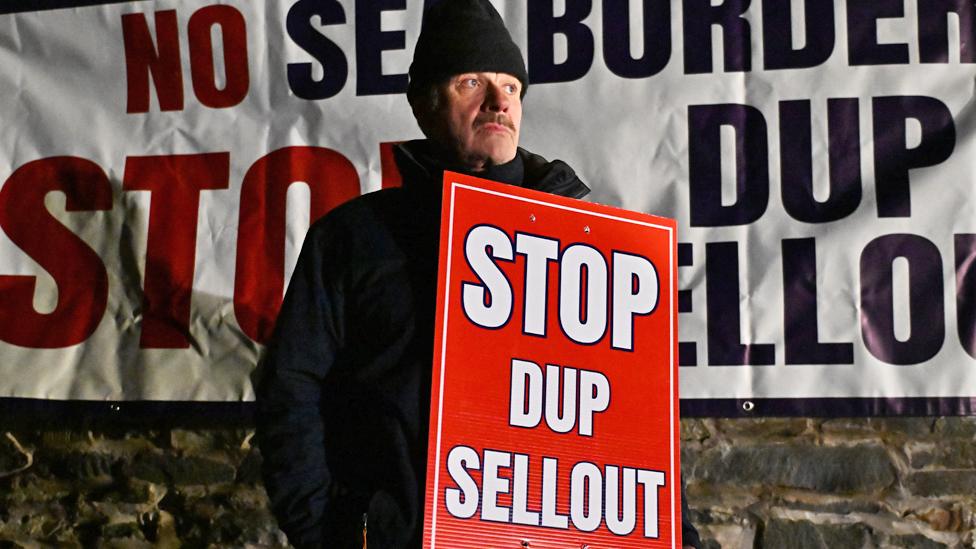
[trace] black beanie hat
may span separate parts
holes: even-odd
[[[521,52],[512,39],[501,17],[488,0],[442,0],[428,9],[424,15],[422,29],[416,45],[413,60],[409,70],[409,81],[408,96],[413,96],[430,84],[437,84],[452,76],[468,72],[500,72],[514,75],[522,84],[522,96],[528,86],[528,76]]]

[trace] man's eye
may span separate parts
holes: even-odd
[[[504,86],[505,90],[508,94],[513,95],[517,94],[519,90],[517,85],[513,84],[509,84]]]
[[[464,79],[462,82],[462,86],[466,87],[467,88],[474,88],[478,86],[479,84],[478,80],[474,78],[467,78],[469,79]]]

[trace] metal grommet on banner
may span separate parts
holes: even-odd
[[[524,548],[529,548],[530,546],[530,541],[526,539],[522,539],[520,542],[520,546]]]
[[[585,233],[589,234],[591,231],[590,227],[588,225],[583,227],[585,228],[583,229]]]
[[[751,412],[755,409],[755,404],[751,401],[747,400],[742,403],[742,410],[748,413]]]
[[[536,221],[536,216],[534,214],[530,214],[529,218],[531,223]]]

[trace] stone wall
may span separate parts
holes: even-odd
[[[0,433],[0,548],[59,544],[64,547],[286,547],[285,539],[275,526],[260,479],[260,455],[251,444],[251,432],[244,429],[217,429],[199,430],[165,429],[157,430],[100,430],[40,431],[12,430]]]
[[[774,418],[766,419],[687,419],[682,422],[683,468],[692,515],[709,548],[972,548],[976,521],[976,418],[821,419]],[[275,527],[259,477],[260,455],[251,445],[250,429],[98,428],[19,427],[0,419],[0,548],[56,545],[70,547],[285,547],[284,537]]]
[[[850,549],[873,548],[973,548],[976,527],[976,418],[912,418],[834,419],[772,418],[768,419],[687,419],[682,422],[682,466],[695,521],[710,547],[803,549],[808,548]]]

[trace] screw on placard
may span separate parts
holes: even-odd
[[[531,223],[536,221],[536,216],[534,214],[530,214],[529,218]]]
[[[589,232],[590,234],[591,230],[589,226],[587,225],[588,226],[584,226],[584,232],[588,234]]]
[[[755,404],[751,401],[746,401],[742,402],[742,407],[743,411],[747,412],[751,412],[755,409]]]
[[[524,548],[529,548],[530,546],[530,541],[526,539],[522,539],[520,543],[520,546]]]

